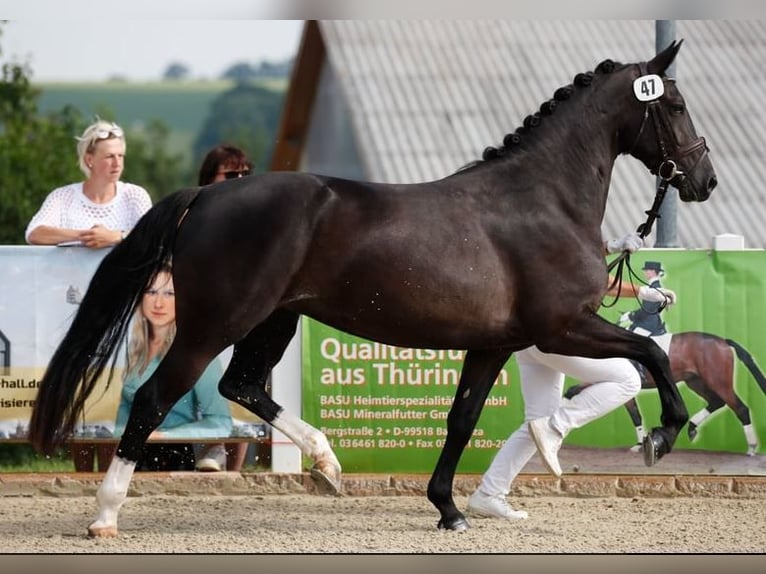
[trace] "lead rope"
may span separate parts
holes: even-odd
[[[619,301],[623,280],[624,271],[627,267],[630,279],[648,285],[644,280],[637,275],[630,265],[630,252],[624,251],[608,264],[608,270],[610,275],[615,267],[614,278],[608,288],[610,290],[617,286],[617,292],[612,302],[607,304],[602,301],[601,306],[605,308],[611,308]],[[654,201],[650,209],[646,211],[647,217],[646,221],[637,227],[637,234],[643,239],[650,234],[655,221],[661,217],[659,210],[666,194],[670,179],[662,178],[657,190]],[[659,314],[666,306],[666,302],[662,302],[658,311]]]

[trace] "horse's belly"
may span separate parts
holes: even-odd
[[[330,304],[317,301],[305,301],[289,306],[294,310],[337,329],[363,338],[401,347],[443,349],[461,349],[505,346],[511,342],[514,329],[507,316],[496,313],[479,313],[462,310],[458,302],[449,307],[426,305],[396,310],[384,302],[371,299],[367,305]]]

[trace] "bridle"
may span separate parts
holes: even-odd
[[[709,151],[704,137],[698,137],[684,145],[678,143],[667,112],[660,104],[661,98],[645,102],[644,112],[641,124],[633,143],[629,149],[629,153],[633,152],[642,136],[648,122],[651,119],[661,156],[658,165],[650,170],[652,174],[659,177],[662,182],[672,183],[676,187],[682,185],[687,176],[694,171],[702,159]],[[702,150],[694,164],[687,174],[678,168],[681,159],[698,152]],[[641,77],[647,75],[646,63],[642,62],[638,64]]]
[[[650,118],[652,123],[661,157],[656,167],[650,168],[650,172],[660,179],[651,209],[646,211],[647,217],[646,221],[638,226],[637,231],[642,239],[649,235],[656,219],[660,217],[659,211],[670,183],[679,188],[709,151],[704,137],[698,137],[684,145],[678,143],[667,112],[660,104],[661,97],[653,100],[645,102],[643,117],[636,137],[628,152],[633,152],[643,133]],[[609,273],[616,267],[615,277],[608,289],[621,285],[625,265],[627,264],[630,275],[645,284],[630,267],[629,262],[630,253],[624,250],[619,256],[609,263],[608,268]],[[698,152],[703,150],[687,174],[677,167],[681,159]],[[647,75],[646,62],[638,63],[640,77]],[[620,299],[619,290],[613,302],[603,307],[611,307]],[[658,312],[665,308],[664,302]]]

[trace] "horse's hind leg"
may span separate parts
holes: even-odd
[[[748,447],[747,456],[753,456],[758,449],[758,439],[751,421],[749,409],[734,390],[732,381],[731,387],[722,385],[714,385],[719,388],[715,389],[713,384],[708,384],[700,377],[687,379],[687,385],[707,401],[707,405],[691,417],[688,426],[688,435],[691,441],[695,439],[702,424],[715,412],[725,405],[730,407],[742,425]]]
[[[709,416],[724,406],[725,404],[723,400],[718,394],[711,390],[703,379],[699,375],[686,375],[685,381],[690,389],[706,400],[706,407],[697,412],[691,417],[687,426],[687,434],[690,440],[695,440],[698,434],[698,429]]]
[[[165,416],[172,407],[195,383],[216,353],[209,351],[204,353],[200,351],[195,353],[190,350],[182,350],[183,346],[179,335],[158,368],[136,393],[127,424],[117,449],[104,478],[97,491],[98,514],[96,519],[88,528],[88,535],[92,537],[113,537],[118,535],[117,521],[119,509],[126,500],[131,479],[144,445],[149,436],[161,423]]]
[[[268,395],[265,388],[270,372],[279,361],[296,330],[299,315],[285,309],[278,309],[235,345],[231,361],[219,385],[219,390],[224,397],[243,406],[288,436],[304,454],[315,461],[310,473],[322,491],[339,494],[341,467],[324,434],[298,417],[287,412]]]
[[[450,530],[464,530],[470,527],[464,516],[456,507],[452,496],[453,482],[458,462],[479,418],[485,401],[494,382],[510,355],[509,351],[496,350],[492,351],[469,351],[466,356],[455,398],[447,418],[447,432],[446,439],[427,489],[427,497],[440,512],[441,518],[438,523],[438,528]]]
[[[118,533],[117,521],[119,510],[127,498],[128,489],[137,461],[131,461],[114,456],[104,477],[97,491],[96,497],[98,508],[98,514],[94,522],[89,525],[87,534],[91,537],[116,537]]]

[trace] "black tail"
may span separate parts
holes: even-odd
[[[766,393],[766,378],[757,365],[751,355],[746,349],[736,342],[730,339],[725,339],[725,342],[734,349],[739,360],[743,362],[759,385],[763,392]]]
[[[89,396],[112,358],[107,384],[111,381],[114,369],[115,351],[125,335],[132,314],[143,290],[163,264],[169,263],[172,257],[177,227],[182,215],[197,195],[199,188],[191,188],[174,193],[161,200],[146,213],[123,241],[104,257],[91,280],[89,286],[70,327],[52,357],[42,378],[31,417],[28,438],[37,451],[49,455],[70,436]]]

